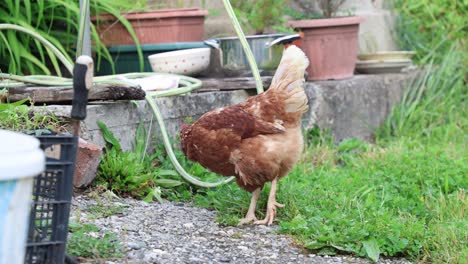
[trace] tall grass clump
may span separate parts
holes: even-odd
[[[463,142],[467,127],[467,120],[468,112],[467,107],[468,91],[465,78],[466,72],[464,68],[463,61],[466,55],[461,50],[457,48],[458,44],[454,44],[439,64],[434,57],[423,67],[420,75],[411,82],[410,82],[400,103],[394,107],[384,126],[377,132],[380,139],[405,136],[412,138],[421,138],[432,140],[456,141]]]
[[[456,1],[444,0],[440,1],[424,0],[394,0],[392,6],[397,11],[396,28],[396,36],[401,48],[405,50],[415,50],[417,53],[416,60],[422,63],[426,63],[427,55],[430,55],[438,63],[443,60],[445,56],[451,49],[453,43],[459,43],[459,48],[466,53],[468,52],[468,36],[468,24],[466,21],[466,16],[468,12],[468,1]],[[466,66],[466,58],[464,63]]]
[[[0,4],[0,23],[15,24],[35,31],[50,42],[71,61],[75,56],[80,14],[79,1],[73,0],[2,0]],[[40,44],[40,42],[25,34],[11,30],[0,31],[0,72],[20,75],[25,74],[51,74],[51,67],[57,75],[61,75],[60,65],[55,55],[49,50]],[[122,0],[90,0],[91,14],[109,13],[117,17],[138,43],[136,36],[129,22],[120,15],[120,11],[127,10],[142,9],[140,0],[137,5],[134,1]],[[92,49],[97,53],[97,66],[103,57],[112,62],[109,52],[101,42],[94,27],[91,23],[91,36],[94,44]]]

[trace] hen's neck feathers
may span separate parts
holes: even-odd
[[[286,88],[290,84],[298,80],[302,80],[304,76],[305,70],[309,66],[309,61],[303,51],[297,47],[291,44],[283,53],[282,58],[271,83],[270,89],[277,89]]]
[[[285,97],[285,111],[290,113],[295,112],[304,113],[308,108],[307,104],[308,100],[303,88],[304,82],[304,77],[305,69],[309,66],[309,61],[303,51],[296,46],[292,45],[287,48],[283,53],[283,56],[268,91],[276,93],[282,93]]]

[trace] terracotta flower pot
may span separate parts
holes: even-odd
[[[302,42],[302,48],[310,60],[310,65],[307,70],[308,76],[308,80],[318,80],[341,79],[348,78],[353,76],[358,50],[358,35],[359,25],[364,19],[360,17],[343,17],[337,18],[306,20],[297,20],[289,21],[288,24],[296,29],[301,30],[304,35]]]
[[[141,44],[171,43],[176,42],[194,42],[203,40],[204,32],[204,18],[208,13],[207,11],[194,8],[188,9],[171,9],[142,12],[131,12],[122,14],[132,25]],[[97,18],[93,16],[92,20],[95,25],[101,40],[106,46],[129,45],[135,44],[131,36],[122,24],[113,16],[109,14],[103,14]]]

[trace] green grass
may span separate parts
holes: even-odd
[[[395,137],[409,136],[415,138],[426,141],[434,139],[435,143],[439,141],[463,141],[467,131],[468,121],[466,117],[468,113],[467,100],[468,102],[468,90],[465,77],[467,73],[464,64],[468,57],[462,50],[460,44],[454,43],[441,62],[436,64],[434,56],[428,56],[429,63],[425,66],[420,78],[417,78],[410,83],[406,93],[403,97],[401,103],[394,108],[384,125],[377,133],[379,138],[386,140]]]
[[[429,259],[433,261],[456,263],[467,257],[466,246],[468,225],[464,219],[467,199],[464,194],[467,187],[468,153],[464,150],[442,145],[420,145],[413,142],[395,141],[383,147],[364,144],[368,149],[361,152],[340,152],[328,146],[315,146],[304,155],[304,160],[285,178],[281,180],[277,200],[287,206],[278,212],[280,232],[293,235],[295,239],[309,249],[324,254],[349,253],[376,259],[371,250],[362,245],[374,245],[383,256],[405,256],[411,259]],[[197,205],[213,208],[219,211],[219,221],[226,224],[237,224],[238,220],[246,213],[249,203],[249,194],[241,190],[234,183],[217,189],[210,190],[204,195],[196,195],[195,200]],[[257,215],[262,216],[266,206],[268,187],[262,193]]]

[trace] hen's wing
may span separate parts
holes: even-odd
[[[190,160],[198,162],[203,166],[214,172],[227,176],[236,175],[234,166],[230,161],[231,153],[241,145],[242,140],[264,134],[274,134],[283,133],[284,129],[281,125],[264,121],[257,118],[243,110],[240,106],[236,105],[212,111],[205,114],[196,122],[182,131],[181,139],[182,149],[184,153]]]

